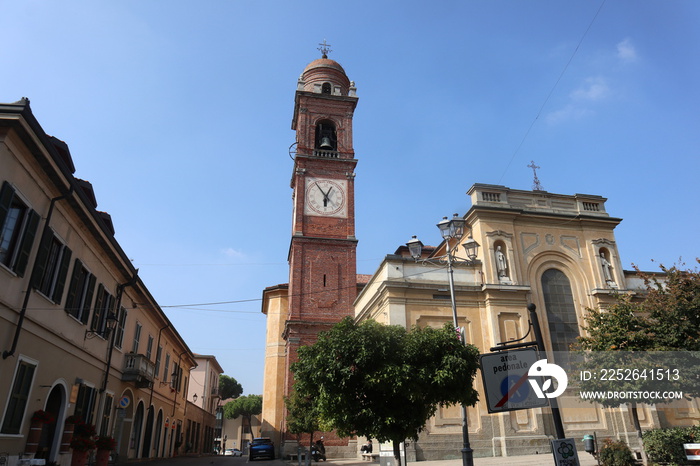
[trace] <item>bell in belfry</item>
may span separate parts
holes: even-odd
[[[321,140],[319,147],[321,149],[330,150],[334,149],[331,143],[330,138],[326,136],[324,136]]]

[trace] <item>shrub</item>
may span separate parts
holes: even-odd
[[[693,426],[689,427],[681,427],[662,429],[655,429],[643,433],[643,442],[645,450],[650,460],[656,463],[664,463],[672,466],[686,464],[687,461],[683,447],[683,443],[696,443],[700,442],[700,426]]]
[[[623,441],[614,441],[610,439],[605,439],[599,453],[599,459],[603,466],[632,466],[636,464],[636,462],[633,457],[630,449]]]
[[[96,441],[96,446],[98,450],[114,450],[116,447],[116,440],[109,436],[99,436]]]

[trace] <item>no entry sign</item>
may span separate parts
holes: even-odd
[[[492,413],[522,409],[527,409],[548,406],[547,398],[538,398],[532,389],[528,381],[528,370],[538,359],[538,352],[533,348],[483,354],[480,358],[482,370],[482,377],[485,389],[488,412]]]

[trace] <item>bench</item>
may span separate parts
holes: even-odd
[[[361,454],[363,462],[364,461],[377,462],[379,455],[378,453],[363,453]]]

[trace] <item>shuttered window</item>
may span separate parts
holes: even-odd
[[[13,187],[6,180],[0,189],[0,262],[21,277],[25,275],[29,257],[36,235],[40,219],[39,214],[27,206],[17,195]]]

